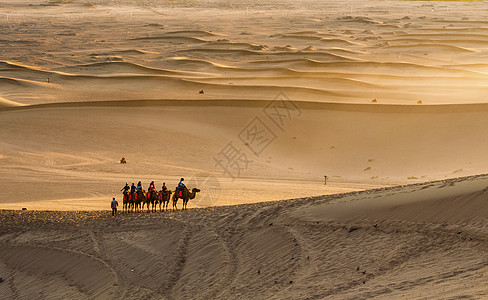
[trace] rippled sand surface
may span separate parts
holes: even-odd
[[[488,154],[488,105],[486,99],[488,60],[488,25],[484,1],[254,1],[58,0],[0,1],[0,259],[0,299],[485,299],[487,295],[487,175]],[[188,204],[190,210],[122,213],[121,186],[141,180],[146,189],[153,179],[159,189],[164,181],[172,191],[182,176],[188,187],[201,190]],[[113,218],[108,210],[112,196],[120,202],[118,217]]]

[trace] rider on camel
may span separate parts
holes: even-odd
[[[141,181],[139,181],[136,187],[137,192],[142,192],[143,189]]]
[[[166,193],[167,191],[168,190],[166,184],[165,186],[165,182],[164,181],[162,187],[161,191],[162,193]]]
[[[179,195],[182,196],[182,192],[186,189],[186,187],[184,183],[183,184],[184,178],[181,178],[180,182],[178,183],[177,190],[180,192]]]
[[[136,187],[134,183],[133,182],[130,189],[130,193],[133,194],[135,193],[136,189]]]
[[[127,192],[131,189],[128,184],[129,183],[124,184],[126,185],[120,190],[123,191],[123,194],[129,193]]]
[[[148,189],[148,193],[147,197],[149,198],[152,191],[155,191],[156,189],[154,182],[155,181],[151,181],[151,182]]]

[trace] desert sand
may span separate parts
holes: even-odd
[[[108,211],[2,211],[0,233],[0,272],[5,281],[0,284],[2,299],[275,299],[485,299],[488,295],[485,283],[488,265],[486,216],[488,212],[487,195],[488,175],[462,178],[334,195],[240,205],[190,209],[186,211],[123,214],[113,218]]]
[[[488,80],[488,26],[484,1],[287,1],[58,0],[0,1],[0,183],[0,234],[0,298],[229,299],[419,299],[484,298],[488,290],[482,285],[486,267],[486,194],[488,166],[488,109],[486,84]],[[183,176],[188,187],[202,190],[189,204],[189,211],[121,214],[113,219],[107,209],[113,196],[122,204],[120,190],[124,184],[141,181],[146,189],[153,179],[159,189],[163,181],[172,190]]]

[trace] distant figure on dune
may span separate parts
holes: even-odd
[[[125,157],[122,157],[120,161],[121,164],[126,164],[127,163]]]
[[[113,199],[111,203],[112,212],[112,216],[115,216],[117,213],[117,209],[118,203],[115,199],[115,197],[113,197]]]
[[[204,90],[203,89],[199,91],[199,94],[204,94]]]

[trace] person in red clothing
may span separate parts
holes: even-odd
[[[149,198],[152,192],[156,190],[156,188],[154,182],[155,181],[151,181],[150,185],[149,185],[147,197]]]

